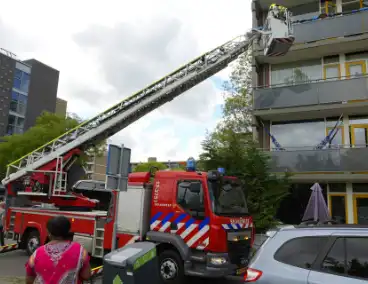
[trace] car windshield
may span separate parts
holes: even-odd
[[[236,215],[244,215],[248,214],[248,210],[245,196],[241,185],[230,179],[225,178],[215,181],[208,181],[212,209],[215,214],[224,216],[229,215],[233,216]]]

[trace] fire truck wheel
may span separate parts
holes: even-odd
[[[29,256],[33,254],[35,250],[39,247],[40,243],[40,236],[38,231],[36,230],[32,230],[28,235],[26,241],[26,251]]]
[[[159,263],[160,275],[163,282],[163,283],[168,284],[183,284],[185,279],[184,275],[184,271],[183,262],[180,257],[178,253],[172,250],[167,250],[160,253],[159,258]]]

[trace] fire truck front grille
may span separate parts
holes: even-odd
[[[235,264],[240,267],[244,267],[247,263],[250,254],[251,248],[250,240],[244,240],[240,241],[228,241],[228,251],[230,260],[232,264]]]

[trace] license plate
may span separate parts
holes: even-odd
[[[236,272],[237,276],[238,275],[244,274],[247,270],[246,266],[245,268],[238,269]]]

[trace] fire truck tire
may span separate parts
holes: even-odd
[[[164,284],[181,284],[185,283],[184,268],[183,262],[180,256],[176,251],[172,250],[163,250],[159,255],[159,272],[161,279]]]
[[[40,246],[40,235],[38,231],[36,230],[31,230],[33,231],[29,232],[28,236],[27,236],[25,245],[26,247],[26,251],[29,256],[33,254],[36,249]]]

